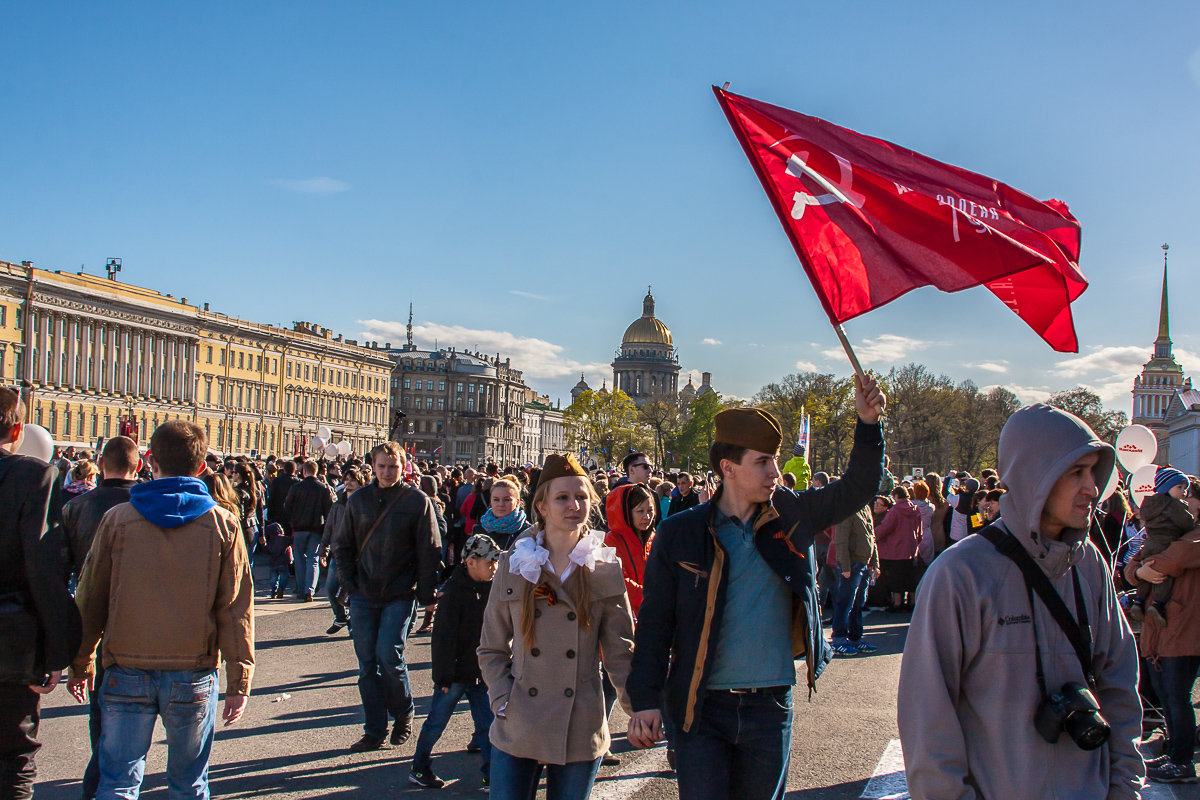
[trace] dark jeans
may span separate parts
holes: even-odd
[[[863,632],[862,611],[866,601],[868,568],[865,564],[851,563],[849,579],[839,573],[834,607],[832,636],[836,644],[839,640],[860,641]]]
[[[96,795],[100,779],[99,764],[99,744],[101,736],[101,719],[100,688],[103,684],[104,670],[98,653],[95,664],[95,672],[94,687],[89,693],[89,734],[91,749],[91,755],[83,776],[82,785],[82,794],[83,800],[92,800]]]
[[[589,797],[601,762],[600,758],[590,761],[573,762],[563,765],[548,764],[543,766],[533,759],[519,758],[508,754],[498,748],[493,748],[490,775],[490,800],[534,800],[543,767],[547,776],[546,800],[584,800]]]
[[[1167,743],[1165,751],[1174,764],[1191,765],[1194,756],[1196,735],[1196,721],[1191,699],[1193,685],[1200,670],[1200,656],[1160,657],[1158,667],[1150,666],[1151,682],[1162,703],[1167,729]]]
[[[784,796],[789,765],[793,714],[792,687],[782,687],[768,692],[749,694],[737,694],[720,690],[706,691],[703,708],[691,731],[677,730],[675,734],[676,762],[680,797],[689,800],[778,800]]]
[[[402,599],[383,604],[375,604],[356,591],[350,598],[351,617],[354,621],[352,638],[360,669],[358,687],[365,714],[365,734],[381,739],[388,733],[388,715],[398,721],[414,715],[414,702],[404,654],[409,626],[415,610],[415,598]]]
[[[491,750],[488,732],[493,720],[488,698],[487,687],[481,683],[473,684],[456,683],[448,685],[435,686],[429,713],[421,729],[413,758],[412,769],[421,772],[430,771],[432,750],[442,734],[452,715],[458,702],[463,696],[467,698],[474,725],[472,743],[480,748],[481,760],[481,771],[485,777],[489,774]]]
[[[39,721],[39,707],[40,695],[31,690],[27,685],[14,683],[0,683],[0,799],[25,800],[33,797],[33,783],[36,776],[34,755],[40,746],[36,739]]]

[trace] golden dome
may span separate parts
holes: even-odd
[[[670,330],[659,320],[654,315],[654,299],[649,290],[643,302],[643,316],[637,319],[629,325],[622,339],[622,344],[654,344],[672,346],[672,336]]]

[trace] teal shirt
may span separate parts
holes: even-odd
[[[728,584],[712,670],[705,688],[716,689],[792,686],[795,682],[795,669],[791,649],[791,621],[792,593],[790,587],[765,561],[754,546],[753,520],[744,524],[717,511],[716,533],[729,561]]]

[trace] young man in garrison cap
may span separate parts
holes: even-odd
[[[792,691],[799,659],[810,691],[832,655],[822,632],[816,596],[813,543],[817,533],[854,513],[874,496],[881,476],[884,444],[880,419],[886,400],[873,379],[856,381],[855,399],[858,416],[852,453],[843,479],[825,489],[796,492],[779,485],[778,452],[783,432],[773,416],[757,408],[730,409],[719,413],[709,462],[722,481],[712,500],[663,520],[646,564],[643,603],[636,630],[633,663],[627,689],[635,712],[630,722],[629,741],[637,747],[648,747],[660,736],[664,707],[675,727],[674,742],[680,796],[692,800],[765,800],[784,796],[791,747]]]

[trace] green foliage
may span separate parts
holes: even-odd
[[[621,390],[616,390],[610,393],[600,393],[589,390],[584,392],[563,412],[567,435],[568,448],[575,452],[586,450],[587,454],[601,464],[611,464],[620,460],[630,448],[630,444],[641,445],[644,435],[637,423],[637,408],[632,399]]]
[[[1099,397],[1091,390],[1081,386],[1073,389],[1056,393],[1047,400],[1047,404],[1074,414],[1087,423],[1102,440],[1114,444],[1117,436],[1123,428],[1128,425],[1128,416],[1123,412],[1105,410]]]
[[[703,469],[708,463],[708,454],[715,432],[715,416],[725,408],[719,394],[714,391],[698,395],[689,403],[686,413],[687,418],[680,431],[676,440],[675,467],[681,469]]]

